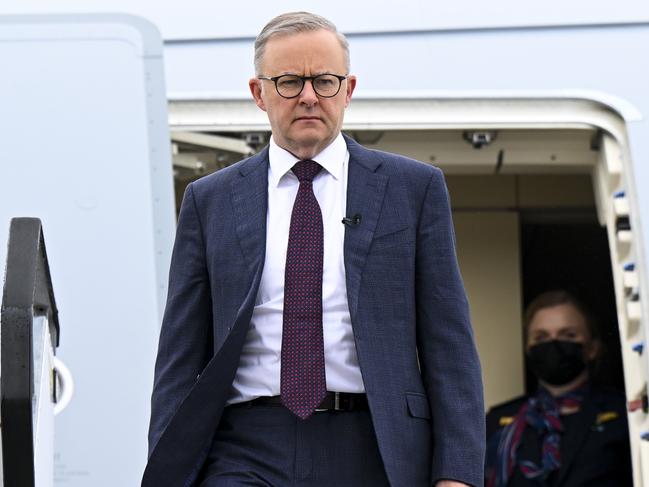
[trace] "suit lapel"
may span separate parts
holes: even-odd
[[[265,254],[266,234],[266,222],[268,198],[268,147],[262,151],[244,162],[239,169],[239,178],[232,183],[232,203],[236,230],[244,256],[252,275],[260,275],[259,268],[263,266]]]
[[[575,421],[570,430],[570,434],[566,435],[562,438],[561,451],[561,466],[556,480],[552,485],[561,485],[570,470],[578,452],[581,450],[582,445],[588,436],[596,420],[597,410],[594,404],[587,396],[581,405],[582,411],[575,416]]]
[[[358,297],[362,272],[374,234],[382,205],[388,180],[387,176],[376,172],[382,163],[369,150],[365,149],[345,135],[345,137],[350,155],[347,188],[347,205],[346,212],[347,216],[360,215],[361,219],[360,224],[353,226],[346,226],[344,244],[344,258],[348,299],[353,324],[358,305]]]

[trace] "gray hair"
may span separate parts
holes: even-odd
[[[323,29],[334,33],[339,41],[344,53],[346,69],[348,75],[350,68],[350,63],[349,46],[347,40],[343,34],[337,30],[336,26],[330,21],[323,17],[316,14],[300,11],[302,12],[291,12],[282,14],[274,18],[267,23],[256,38],[254,46],[254,65],[256,75],[261,75],[261,62],[267,42],[273,37],[284,36],[306,32],[315,31]]]

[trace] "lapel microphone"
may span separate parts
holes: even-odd
[[[351,217],[345,217],[342,219],[342,223],[347,226],[352,227],[358,226],[361,222],[362,218],[360,214],[356,214]]]

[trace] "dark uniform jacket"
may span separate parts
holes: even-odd
[[[631,464],[625,401],[624,396],[616,391],[593,389],[585,397],[579,412],[560,416],[564,427],[560,445],[561,465],[560,470],[553,472],[546,481],[526,479],[516,467],[507,487],[621,487],[632,486]],[[494,433],[511,422],[528,397],[520,397],[491,409],[487,415],[487,440],[491,440]],[[531,427],[527,427],[520,442],[517,459],[522,460],[529,460],[539,464],[541,455],[541,439]]]

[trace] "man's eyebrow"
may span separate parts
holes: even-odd
[[[328,70],[325,70],[321,71],[317,71],[312,73],[308,76],[307,76],[303,74],[299,74],[295,72],[289,71],[280,72],[277,76],[288,75],[292,75],[300,77],[315,77],[320,75],[329,74],[334,74],[330,71]]]
[[[277,77],[287,75],[301,76],[300,75],[295,73],[296,72],[288,71],[283,71],[268,77]]]

